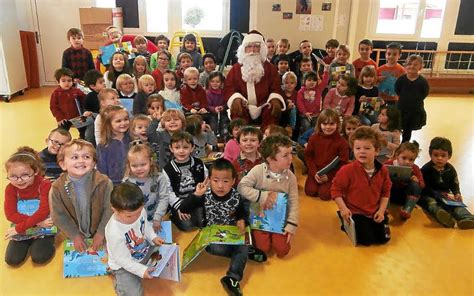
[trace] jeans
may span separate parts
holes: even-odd
[[[20,241],[16,241],[10,240],[7,247],[5,256],[5,260],[8,265],[13,266],[17,266],[24,262],[29,250],[31,255],[32,261],[37,264],[43,264],[49,261],[53,256],[55,252],[54,240],[54,236],[45,236],[47,237],[26,240]]]
[[[220,138],[225,139],[227,135],[227,129],[229,122],[229,118],[226,110],[222,111],[221,111],[219,115],[216,113],[210,113],[208,119],[209,117],[209,124],[211,127],[216,136]]]
[[[449,212],[456,221],[459,221],[468,218],[474,218],[472,214],[464,207],[452,206],[448,206],[443,204],[435,198],[428,196],[422,196],[419,202],[420,206],[426,210],[430,214],[434,217],[436,216],[436,212],[440,209],[443,209]]]
[[[144,293],[142,282],[142,278],[122,268],[113,272],[114,276],[114,289],[117,295],[122,296],[142,296]]]
[[[248,256],[248,245],[233,245],[215,244],[211,244],[206,247],[206,251],[211,254],[215,255],[220,256],[231,258],[230,265],[226,275],[235,279],[241,281],[243,277],[243,273],[245,268]]]
[[[191,214],[191,218],[187,220],[181,220],[177,211],[173,207],[171,210],[171,220],[176,226],[179,230],[184,231],[189,231],[194,230],[194,228],[203,228],[204,211],[202,207],[197,207]]]

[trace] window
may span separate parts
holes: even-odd
[[[115,8],[116,6],[116,1],[114,0],[96,0],[96,7],[105,8]]]

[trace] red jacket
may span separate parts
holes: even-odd
[[[164,85],[163,80],[163,76],[162,72],[158,69],[155,69],[151,74],[154,79],[156,84],[156,89],[158,93],[159,90],[163,90]]]
[[[349,146],[347,142],[338,132],[335,132],[330,135],[326,135],[318,133],[314,133],[309,139],[308,144],[305,150],[305,161],[308,168],[308,177],[314,177],[317,171],[327,165],[338,155],[340,159],[340,164],[337,168],[333,170],[327,175],[330,180],[332,179],[340,167],[348,162],[349,156]]]
[[[66,119],[68,120],[76,117],[80,115],[76,103],[77,98],[82,109],[84,102],[85,96],[83,92],[78,89],[74,87],[68,90],[64,90],[59,87],[53,91],[51,95],[50,104],[50,109],[57,122]]]
[[[357,160],[342,167],[337,173],[332,182],[331,191],[331,195],[333,199],[342,197],[349,210],[354,214],[360,214],[372,217],[379,207],[380,201],[382,197],[390,197],[391,182],[388,170],[385,166],[376,161],[375,164],[375,170],[372,178],[370,178],[361,163]]]
[[[181,103],[186,110],[189,111],[194,108],[195,109],[208,108],[208,105],[206,93],[202,86],[198,85],[193,89],[185,84],[183,84],[180,90]]]
[[[17,225],[14,227],[18,233],[23,234],[28,228],[36,226],[36,224],[46,219],[49,215],[49,202],[48,198],[51,185],[50,181],[38,175],[36,175],[33,184],[24,189],[19,189],[11,184],[8,184],[5,189],[5,198],[4,209],[7,220]],[[31,216],[29,216],[19,213],[17,209],[17,203],[18,199],[39,199],[40,201],[39,209]]]
[[[419,181],[419,185],[422,190],[425,186],[424,179],[423,181],[423,176],[419,167],[415,164],[414,163],[411,167],[412,169],[413,175],[415,175]],[[392,187],[401,188],[403,188],[407,186],[408,184],[405,182],[403,182],[399,181],[401,182],[396,182],[392,183]],[[389,159],[383,164],[388,165],[392,165],[394,164],[394,160],[393,159]]]

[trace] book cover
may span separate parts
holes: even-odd
[[[74,127],[78,129],[89,125],[94,124],[94,120],[91,115],[87,117],[85,116],[79,116],[69,120]]]
[[[72,241],[68,239],[64,241],[63,271],[63,278],[91,277],[107,275],[107,255],[104,249],[94,251],[89,247],[86,252],[81,253],[75,250]],[[87,245],[92,246],[92,239],[86,239]]]
[[[462,207],[466,207],[468,206],[461,201],[457,200],[454,199],[454,195],[451,193],[446,192],[434,191],[435,195],[435,198],[439,200],[445,204],[445,205],[452,206]]]
[[[284,233],[284,229],[287,213],[288,194],[279,192],[274,206],[272,209],[264,210],[261,208],[260,204],[256,203],[252,203],[250,209],[250,227],[253,229],[282,234]]]
[[[154,267],[156,269],[150,274],[154,277],[157,277],[165,279],[179,282],[181,277],[180,273],[179,262],[179,246],[175,244],[164,244],[160,246],[155,246],[151,248],[147,255],[141,262],[142,263],[150,267]]]
[[[133,112],[133,98],[120,98],[119,100],[121,105],[128,111],[130,119],[132,116],[133,118],[132,110]]]
[[[359,113],[367,115],[372,115],[379,112],[382,105],[383,99],[382,99],[378,97],[367,97],[367,101],[361,102],[360,106]]]
[[[339,156],[336,156],[331,162],[324,167],[319,170],[316,174],[317,174],[320,176],[326,175],[327,174],[331,171],[337,167],[340,161],[340,160]]]
[[[390,95],[390,96],[394,96],[396,95],[395,88],[395,83],[397,79],[391,72],[387,71],[383,71],[381,75],[385,77],[385,79],[379,83],[378,88],[380,93],[384,93]]]
[[[122,42],[121,47],[120,47],[116,44],[112,44],[105,46],[100,47],[101,53],[102,53],[101,58],[101,63],[105,65],[109,65],[110,59],[114,53],[118,51],[122,51],[128,54],[128,59],[130,59],[135,58],[135,54],[132,53],[132,45],[130,41],[126,42]]]
[[[390,177],[392,181],[409,181],[412,175],[412,168],[407,166],[406,166],[386,165],[387,168],[389,172]]]
[[[350,218],[350,222],[348,222],[344,219],[342,219],[343,221],[343,226],[346,233],[348,237],[351,241],[354,246],[358,245],[357,244],[356,234],[355,223],[351,216]]]
[[[157,232],[156,232],[158,236],[162,238],[165,242],[165,243],[170,244],[172,243],[172,228],[171,221],[161,221],[161,230]]]
[[[53,226],[49,228],[45,228],[38,226],[34,227],[31,227],[26,230],[25,234],[18,234],[10,238],[15,241],[27,240],[33,238],[44,236],[49,236],[57,234],[57,227]],[[39,209],[40,201],[39,199],[35,199],[25,200],[19,199],[17,202],[17,211],[24,215],[31,216]],[[16,225],[12,223],[11,226],[13,227]]]

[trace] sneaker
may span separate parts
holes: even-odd
[[[418,199],[416,196],[409,196],[408,195],[407,200],[403,207],[401,208],[400,213],[401,218],[406,220],[410,218],[411,217],[411,213],[415,207]]]
[[[265,262],[267,259],[267,257],[265,253],[261,250],[252,246],[249,246],[248,255],[248,259],[258,262]]]
[[[458,221],[457,220],[457,225],[459,229],[464,229],[462,230],[470,229],[474,229],[474,220],[471,218],[465,218]]]
[[[448,228],[453,228],[455,225],[455,221],[451,214],[445,210],[441,208],[438,208],[435,213],[435,216],[438,222],[442,224],[444,226]]]
[[[224,288],[228,293],[229,295],[234,296],[241,296],[243,295],[240,288],[240,284],[239,281],[234,279],[234,278],[227,276],[225,276],[220,280]]]

